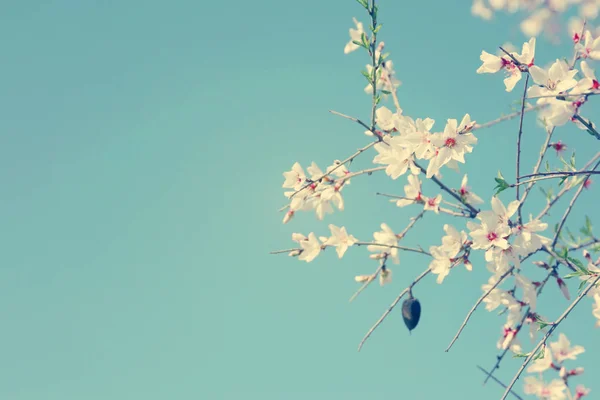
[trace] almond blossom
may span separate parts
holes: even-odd
[[[575,94],[597,92],[600,88],[600,84],[596,78],[594,69],[591,68],[586,61],[581,61],[580,66],[582,72],[584,76],[584,78],[578,81],[577,85],[571,90],[570,94]]]
[[[536,288],[533,284],[532,281],[527,278],[521,274],[515,274],[515,280],[516,286],[522,290],[522,301],[530,306],[530,311],[534,312],[536,308],[537,294]]]
[[[484,63],[475,71],[479,74],[488,73],[496,73],[503,69],[506,71],[507,76],[504,80],[507,92],[512,91],[515,86],[521,79],[522,74],[519,65],[515,64],[515,61],[507,55],[499,56],[482,51],[479,59]],[[531,38],[529,41],[523,44],[522,50],[521,54],[514,53],[510,53],[520,64],[529,67],[533,66],[535,54],[535,38]]]
[[[300,164],[297,162],[293,164],[293,165],[291,170],[283,173],[285,180],[282,186],[284,188],[292,188],[296,190],[300,189],[306,180],[306,176]]]
[[[561,363],[565,360],[575,360],[578,354],[582,354],[585,350],[583,347],[578,345],[571,347],[570,341],[567,338],[563,333],[561,333],[557,342],[550,343],[551,350],[557,363]]]
[[[487,250],[494,246],[503,249],[507,249],[509,245],[506,239],[510,233],[509,225],[498,223],[497,219],[489,218],[483,218],[481,224],[477,224],[471,221],[467,223],[468,228],[471,230],[470,235],[473,239],[472,249],[480,249]]]
[[[397,120],[396,128],[407,143],[407,147],[413,152],[418,159],[430,159],[434,154],[435,150],[433,144],[431,143],[432,133],[430,132],[435,122],[432,118],[427,118],[423,119],[419,118],[415,120],[407,116],[400,116]]]
[[[575,395],[574,400],[579,400],[583,397],[588,395],[591,391],[591,390],[582,385],[578,385],[575,390]]]
[[[544,382],[544,381],[533,376],[527,376],[525,379],[524,393],[528,394],[532,394],[542,399],[551,400],[563,400],[567,398],[565,391],[568,389],[563,380],[555,379],[548,383]]]
[[[361,47],[353,42],[355,41],[362,42],[362,35],[365,34],[363,24],[353,17],[353,21],[357,28],[349,28],[350,41],[346,44],[344,49],[344,53],[347,54],[356,50]]]
[[[491,202],[492,210],[483,211],[478,214],[477,218],[481,220],[486,220],[493,221],[497,224],[502,225],[507,225],[511,217],[517,212],[520,202],[516,200],[510,202],[507,207],[503,203],[497,196],[492,196]]]
[[[392,279],[392,271],[384,266],[381,270],[379,276],[379,281],[381,286],[383,286],[386,284],[391,283]]]
[[[459,188],[459,193],[461,197],[464,201],[473,205],[485,203],[482,199],[474,193],[469,190],[471,189],[467,186],[468,180],[467,174],[465,174],[462,180],[460,190]]]
[[[395,78],[395,72],[393,68],[393,63],[391,60],[387,60],[382,63],[380,68],[377,70],[382,72],[380,74],[378,71],[379,76],[377,82],[377,88],[390,92],[394,91],[402,84],[399,80]],[[373,88],[371,84],[368,84],[364,89],[365,93],[372,94]],[[366,64],[366,70],[371,77],[373,68],[371,64]],[[384,93],[383,95],[384,99],[386,96]],[[377,58],[378,56],[376,51]]]
[[[600,37],[594,38],[589,30],[586,30],[583,39],[583,43],[577,43],[576,48],[582,58],[590,58],[594,60],[600,60]]]
[[[355,244],[358,240],[353,236],[348,234],[345,227],[338,227],[332,224],[328,225],[332,235],[332,236],[325,241],[325,245],[335,246],[339,258],[341,259],[349,247]]]
[[[379,154],[374,157],[373,162],[377,164],[387,164],[385,171],[393,180],[406,173],[409,168],[413,174],[418,175],[420,172],[419,168],[415,165],[411,150],[407,149],[402,138],[398,136],[394,136],[386,143],[377,143],[374,147]]]
[[[397,122],[399,115],[397,112],[393,112],[384,106],[376,109],[376,122],[379,127],[385,131],[393,131],[396,127]]]
[[[322,248],[320,243],[315,234],[311,232],[308,237],[303,239],[298,242],[302,248],[302,252],[298,257],[299,260],[303,260],[307,262],[310,262],[316,258],[319,254]]]
[[[431,138],[431,142],[437,149],[435,156],[431,159],[427,169],[427,178],[430,178],[437,173],[442,166],[447,164],[451,159],[461,163],[465,162],[464,153],[472,153],[473,145],[477,143],[477,139],[470,131],[476,122],[471,120],[469,114],[466,114],[459,125],[456,119],[448,119],[443,133],[434,134]]]
[[[570,69],[568,64],[563,60],[556,60],[547,71],[535,65],[529,68],[530,75],[538,86],[531,86],[528,90],[528,98],[534,98],[539,97],[538,104],[548,103],[552,96],[556,97],[561,93],[573,88],[578,83],[574,78],[578,71],[575,69]]]
[[[399,264],[398,248],[392,246],[398,246],[398,239],[396,235],[387,224],[383,223],[382,222],[381,227],[382,230],[373,234],[374,240],[378,245],[370,245],[367,247],[368,251],[378,253],[382,253],[391,256],[394,263]]]
[[[453,263],[456,257],[467,241],[467,236],[465,232],[459,232],[453,227],[451,225],[445,224],[444,229],[447,235],[442,238],[442,246],[431,246],[429,250],[433,258],[429,266],[431,273],[438,275],[436,282],[440,285],[449,273]],[[465,263],[465,267],[469,270],[472,268],[470,263]]]
[[[542,358],[536,359],[532,362],[532,364],[528,367],[527,372],[532,373],[540,373],[546,371],[552,367],[552,353],[549,347],[545,345],[544,350],[544,355]]]
[[[550,244],[551,240],[536,233],[546,230],[548,224],[537,219],[533,219],[530,214],[530,221],[523,225],[517,226],[512,229],[512,233],[514,238],[513,245],[519,255],[523,256],[523,257],[541,248],[545,245]]]
[[[421,191],[421,182],[417,176],[413,175],[408,175],[408,185],[404,185],[405,198],[400,199],[396,200],[392,200],[392,202],[396,202],[397,207],[403,207],[412,204],[422,202],[424,201]]]
[[[501,337],[497,343],[497,348],[501,349],[505,349],[509,348],[513,353],[520,353],[522,348],[518,339],[515,335],[519,332],[517,330],[509,325],[505,325],[503,328],[503,333]]]
[[[432,211],[436,213],[437,214],[439,214],[439,210],[440,204],[442,200],[442,196],[443,195],[439,194],[437,196],[433,197],[423,197],[424,203],[424,210],[428,211]]]

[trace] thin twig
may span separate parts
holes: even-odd
[[[573,176],[587,174],[593,175],[596,174],[600,174],[600,171],[588,170],[583,170],[581,171],[557,171],[553,172],[535,173],[521,176],[520,178],[536,177],[545,176]]]
[[[513,341],[515,340],[529,314],[531,310],[531,307],[528,307],[525,312],[520,322],[515,329],[516,329],[517,333],[513,337],[506,346],[500,355],[496,356],[496,362],[491,371],[489,375],[485,379],[483,384],[485,385],[495,371],[497,369],[498,369],[503,359],[510,349]],[[544,287],[555,272],[553,267],[541,283],[537,290],[537,296],[539,297]]]
[[[545,216],[549,211],[564,194],[574,187],[574,185],[567,184],[569,185],[564,185],[560,192],[551,200],[547,204],[545,207],[536,218],[538,220]],[[582,169],[583,170],[588,168],[595,162],[600,158],[600,151],[594,157],[586,163]]]
[[[591,240],[575,246],[569,248],[568,250],[569,252],[579,250],[583,248],[588,247],[597,243],[600,243],[600,239],[596,238],[595,238]]]
[[[584,178],[584,182],[580,184],[580,186],[574,195],[565,212],[560,222],[551,246],[553,249],[556,244],[560,235],[560,233],[565,223],[567,218],[570,213],[575,202],[585,187],[585,181],[590,178],[590,173]],[[600,161],[595,164],[592,170],[593,171],[600,165]]]
[[[477,301],[468,313],[462,324],[454,337],[444,352],[448,352],[455,342],[456,342],[463,330],[466,326],[470,318],[477,308],[490,293],[495,290],[498,285],[503,282],[503,280],[511,274],[514,269],[514,265],[506,271],[489,290],[484,293]]]
[[[349,302],[351,302],[373,281],[377,278],[378,275],[385,266],[385,263],[387,259],[387,256],[380,260],[380,264],[375,272],[371,275],[367,281],[363,283],[359,289],[355,292],[349,300]]]
[[[358,347],[358,351],[360,351],[366,341],[371,335],[376,328],[378,327],[394,308],[402,298],[405,295],[411,290],[413,286],[431,272],[431,268],[428,268],[420,274],[411,284],[411,285],[404,289],[396,298],[375,324],[371,327],[367,333],[363,338],[360,343]]]
[[[490,127],[502,122],[508,120],[515,118],[521,115],[523,113],[519,111],[520,112],[514,112],[498,118],[483,124],[477,124],[473,127],[471,131],[475,131],[476,130]],[[540,104],[535,106],[528,105],[524,111],[525,113],[542,109],[549,106],[546,104]]]
[[[552,128],[550,132],[547,133],[545,141],[539,155],[538,160],[534,168],[533,172],[534,174],[538,173],[542,163],[545,155],[549,147],[548,146],[555,129],[556,128]],[[524,203],[534,184],[532,182],[526,187],[522,197],[522,202]]]
[[[478,369],[479,369],[485,373],[493,380],[504,388],[508,387],[502,382],[495,377],[490,373],[480,366],[478,364]],[[523,400],[523,398],[521,397],[515,392],[511,390],[511,394],[516,398],[519,400]]]
[[[414,252],[430,256],[432,255],[428,252],[422,249],[413,248],[404,246],[394,245],[383,244],[372,242],[358,242],[354,244],[357,246],[379,246],[383,247],[394,248],[405,251]]]
[[[336,166],[329,171],[325,173],[319,178],[304,185],[289,196],[289,199],[293,198],[294,196],[308,187],[315,181],[319,182],[324,178],[332,174],[336,170],[347,163],[352,161],[362,153],[377,144],[379,142],[374,141],[359,149],[354,153],[341,162]]]
[[[523,129],[524,114],[524,110],[526,102],[526,96],[528,87],[529,77],[531,76],[527,73],[526,77],[522,99],[521,111],[517,141],[516,171],[516,182],[519,183],[520,171],[521,145],[521,141]],[[518,210],[518,223],[521,224],[522,220],[522,211],[521,211],[523,203],[519,201]],[[516,200],[520,200],[520,188],[518,185],[516,188]]]
[[[480,211],[474,207],[442,182],[436,177],[432,175],[431,180],[435,182],[440,188],[448,193],[466,207],[470,213],[473,219]],[[424,174],[427,171],[422,166],[415,162],[415,164]]]
[[[349,116],[333,110],[329,110],[329,112],[335,115],[339,116],[357,123],[362,126],[374,135],[377,136],[377,134],[367,125],[364,122],[357,118]]]

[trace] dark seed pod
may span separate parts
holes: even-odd
[[[405,324],[409,330],[409,332],[413,330],[418,324],[420,318],[421,312],[421,306],[419,301],[411,296],[403,302],[402,309],[402,313]]]

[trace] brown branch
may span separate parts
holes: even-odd
[[[526,97],[528,86],[529,79],[530,75],[527,73],[526,77],[522,99],[521,111],[519,127],[517,142],[516,170],[516,182],[519,183],[520,170],[521,148],[521,144],[522,132],[524,117],[524,110],[526,102]],[[518,210],[517,208],[518,216],[518,223],[521,224],[522,220],[522,213],[521,211],[523,203],[519,201]],[[520,188],[518,185],[516,188],[516,199],[520,201]]]

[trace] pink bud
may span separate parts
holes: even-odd
[[[583,374],[584,370],[584,368],[582,367],[578,367],[574,369],[573,369],[568,372],[568,376],[575,376]]]
[[[592,180],[589,178],[583,183],[583,187],[586,189],[588,189],[592,183]]]
[[[570,296],[567,285],[565,283],[561,278],[557,277],[556,279],[559,287],[564,296],[567,300],[570,300]]]
[[[283,221],[283,224],[285,224],[291,220],[291,219],[294,215],[295,211],[291,210],[285,214]]]
[[[591,262],[591,257],[590,253],[586,250],[584,248],[583,253],[583,255],[587,260]]]

